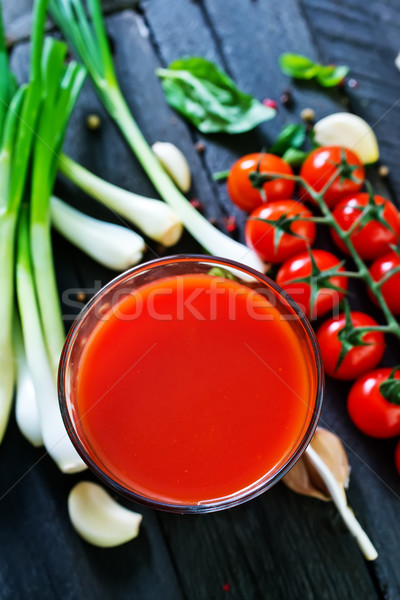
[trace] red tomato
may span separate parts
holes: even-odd
[[[400,258],[395,251],[391,251],[376,259],[372,264],[369,270],[373,279],[378,282],[384,278],[387,274],[400,266]],[[400,272],[397,272],[388,279],[380,288],[382,294],[391,312],[395,314],[400,314]],[[376,299],[372,292],[368,288],[368,292],[372,300],[376,304],[378,304]]]
[[[312,250],[312,255],[320,273],[314,274],[311,278],[312,285],[318,287],[316,298],[312,312],[310,315],[310,302],[311,290],[309,281],[293,281],[300,278],[305,278],[309,279],[312,273],[313,269],[312,261],[308,252],[304,252],[294,256],[285,262],[280,268],[276,277],[276,282],[293,298],[308,317],[315,318],[319,317],[328,312],[341,301],[344,295],[343,291],[326,287],[327,282],[332,285],[343,290],[347,289],[348,282],[347,278],[335,275],[329,276],[324,274],[324,271],[330,270],[338,265],[340,261],[335,255],[323,250]],[[339,271],[344,271],[343,267],[339,267]]]
[[[302,204],[294,200],[281,200],[262,205],[254,210],[247,221],[245,227],[245,233],[246,245],[255,250],[262,260],[274,263],[280,263],[297,253],[303,251],[315,241],[316,229],[314,222],[296,220],[290,223],[290,218],[299,215],[306,217],[312,217],[312,213]],[[288,229],[296,235],[287,234]],[[276,225],[269,223],[273,221]]]
[[[229,195],[233,203],[246,212],[250,212],[263,203],[264,201],[259,189],[253,186],[249,176],[251,172],[259,171],[261,174],[267,172],[289,175],[294,175],[291,167],[281,158],[271,154],[265,153],[254,153],[242,157],[234,163],[230,170],[227,181],[227,187]],[[268,202],[283,199],[290,198],[294,192],[295,182],[282,179],[276,179],[265,182],[262,186]]]
[[[336,318],[327,319],[318,330],[317,334],[317,338],[321,351],[325,372],[332,377],[343,380],[351,379],[355,379],[378,365],[384,353],[385,345],[384,337],[382,333],[377,331],[365,333],[361,338],[363,342],[368,343],[368,345],[352,345],[352,339],[348,337],[341,340],[339,334],[344,330],[346,323],[346,319],[345,314],[341,314]],[[364,313],[354,311],[350,313],[350,317],[353,327],[375,326],[379,325],[376,321],[368,315]],[[342,340],[345,345],[349,342],[349,349],[338,368],[336,368],[342,349]]]
[[[349,393],[347,406],[350,417],[355,425],[364,433],[373,437],[382,438],[387,438],[400,434],[400,406],[391,402],[382,395],[381,388],[382,383],[388,380],[392,372],[392,368],[380,368],[364,375],[354,383]],[[400,371],[396,371],[394,379],[400,380]]]
[[[389,227],[383,223],[378,221],[371,213],[371,219],[364,225],[360,225],[350,237],[352,242],[360,257],[366,260],[371,260],[376,258],[389,250],[389,245],[398,243],[400,236],[400,215],[396,207],[388,200],[378,195],[374,195],[374,200],[383,219],[388,223]],[[363,209],[358,207],[365,207],[369,201],[369,193],[360,193],[349,196],[343,200],[334,208],[333,213],[334,218],[343,230],[347,231],[360,215]],[[345,245],[333,229],[331,231],[332,237],[335,243],[344,253],[349,254]]]
[[[331,209],[336,205],[338,201],[347,196],[360,190],[365,179],[365,173],[363,165],[355,153],[348,149],[337,146],[326,146],[318,148],[309,154],[302,166],[300,171],[300,175],[314,190],[318,192],[322,190],[333,176],[336,170],[337,175],[324,196],[324,200]],[[307,192],[303,190],[303,199],[314,201]]]
[[[395,463],[398,474],[400,475],[400,440],[396,445],[395,452],[395,456],[394,454],[395,459]]]

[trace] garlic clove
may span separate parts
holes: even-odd
[[[325,429],[318,427],[311,442],[311,446],[329,468],[337,481],[344,497],[345,497],[345,489],[348,485],[350,472],[350,469],[346,453],[340,440],[336,435]],[[331,499],[330,495],[325,484],[306,454],[303,454],[301,458],[285,476],[282,481],[291,489],[295,492],[327,501]]]
[[[343,495],[345,495],[344,490],[349,486],[350,468],[347,455],[342,443],[336,435],[329,431],[323,428],[317,428],[316,432],[311,442],[312,447],[332,472],[336,480],[343,491]],[[320,477],[315,470],[315,475],[317,475],[320,486],[325,487]]]
[[[115,502],[105,489],[95,483],[87,481],[81,481],[71,489],[68,499],[68,513],[73,526],[80,536],[86,541],[93,545],[101,547],[114,547],[125,543],[137,537],[143,516],[128,509]]]
[[[363,119],[357,115],[342,112],[331,114],[314,124],[314,138],[317,143],[323,146],[337,145],[347,147],[355,153],[363,164],[368,164],[376,162],[379,157],[379,149],[377,139],[374,132],[368,123]]]
[[[182,192],[186,193],[189,191],[191,184],[191,175],[189,165],[185,156],[176,146],[168,142],[157,142],[152,145],[152,150],[165,170]]]

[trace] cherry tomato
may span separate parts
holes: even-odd
[[[372,260],[376,258],[389,250],[389,245],[398,243],[400,237],[400,215],[397,209],[390,201],[379,195],[374,195],[373,197],[376,205],[376,209],[387,224],[378,221],[375,216],[375,209],[372,208],[370,218],[365,225],[360,225],[350,237],[352,242],[360,257],[366,260]],[[360,193],[349,196],[336,205],[333,211],[333,216],[342,229],[346,231],[350,228],[362,212],[363,208],[368,205],[370,198],[369,193]],[[345,245],[333,229],[331,233],[334,241],[338,248],[348,255],[349,253]]]
[[[319,192],[325,187],[336,171],[337,175],[324,195],[324,200],[331,209],[336,205],[338,201],[347,196],[360,190],[365,179],[365,173],[363,165],[355,153],[348,149],[337,146],[324,146],[317,149],[310,153],[304,162],[300,171],[300,175],[315,191]],[[302,199],[314,201],[307,192],[303,190]]]
[[[304,252],[294,256],[286,261],[280,268],[276,277],[276,282],[293,298],[308,317],[317,318],[328,312],[339,303],[343,296],[348,284],[348,278],[324,273],[339,265],[339,259],[331,253],[323,250],[312,250],[312,254],[317,270],[313,266],[309,252]],[[310,309],[311,291],[310,282],[316,292],[312,315]],[[293,281],[299,278],[305,278],[307,281]],[[344,271],[343,267],[339,267],[338,271]],[[335,287],[331,288],[327,287],[327,283]]]
[[[391,312],[395,314],[400,314],[400,271],[392,275],[380,288],[382,294]],[[373,279],[378,282],[384,278],[387,274],[400,266],[400,258],[396,252],[392,251],[376,259],[370,267],[369,271]],[[372,300],[375,304],[379,304],[372,292],[368,288],[368,292]]]
[[[384,353],[385,343],[383,334],[377,331],[367,332],[361,336],[361,340],[369,345],[351,345],[357,342],[350,336],[345,336],[341,339],[340,334],[346,333],[346,314],[341,314],[336,318],[332,318],[323,323],[317,332],[317,338],[321,351],[325,372],[332,377],[342,380],[355,379],[378,365]],[[367,314],[353,310],[350,314],[350,319],[353,327],[378,326],[377,322]],[[348,346],[348,351],[338,367],[338,363],[342,350]]]
[[[252,212],[245,225],[245,233],[246,245],[255,250],[262,260],[274,263],[280,263],[297,253],[303,251],[315,241],[316,228],[313,222],[299,220],[291,221],[292,217],[299,215],[310,218],[313,214],[304,205],[294,200],[281,200],[262,205]],[[292,236],[288,231],[294,232]]]
[[[393,370],[390,368],[380,368],[366,374],[356,381],[353,385],[349,393],[347,406],[350,417],[355,425],[364,433],[373,437],[382,438],[387,438],[400,434],[400,405],[391,402],[382,395],[381,390],[382,383],[387,381],[391,375]],[[394,380],[400,380],[400,371],[396,371],[394,375]]]
[[[400,476],[400,440],[396,445],[394,457],[395,459],[395,465],[398,473]]]
[[[246,212],[250,212],[260,205],[265,201],[262,196],[259,189],[253,186],[249,176],[251,172],[259,171],[259,173],[268,172],[289,175],[293,175],[293,172],[289,164],[279,157],[268,153],[253,153],[242,157],[234,163],[230,170],[227,181],[227,187],[229,195],[233,203]],[[294,192],[295,182],[282,179],[273,179],[266,182],[262,186],[268,202],[283,199],[290,198]]]

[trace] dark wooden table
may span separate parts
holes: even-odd
[[[382,441],[365,438],[351,424],[344,408],[348,386],[329,381],[321,424],[337,433],[345,443],[352,469],[348,500],[379,551],[377,562],[367,564],[331,504],[295,495],[281,484],[257,499],[227,512],[203,516],[177,516],[134,507],[145,515],[139,538],[122,547],[106,550],[90,547],[75,534],[68,520],[66,502],[68,491],[81,477],[62,476],[42,450],[34,450],[22,439],[13,421],[0,449],[0,599],[4,599],[189,600],[236,599],[328,600],[400,598],[400,480],[393,463],[394,440]],[[400,46],[400,6],[396,0],[383,0],[368,4],[359,0],[205,0],[201,1],[181,0],[108,0],[104,5],[117,68],[124,93],[147,139],[176,142],[189,158],[194,180],[191,194],[205,204],[207,216],[216,218],[222,228],[227,214],[235,214],[241,227],[244,217],[231,207],[224,185],[212,182],[212,173],[228,168],[241,153],[258,150],[272,140],[284,123],[298,120],[301,109],[312,106],[318,118],[337,110],[353,110],[373,124],[381,147],[381,162],[390,167],[390,177],[383,182],[372,168],[369,175],[378,190],[400,199],[400,76],[393,63]],[[292,108],[279,107],[278,117],[246,135],[201,137],[166,106],[154,68],[185,54],[205,56],[223,66],[241,87],[258,97],[279,99],[282,92],[290,87],[294,101]],[[155,193],[97,100],[88,81],[79,100],[67,135],[66,150],[84,165],[121,186],[151,196]],[[80,309],[75,294],[82,290],[89,296],[113,276],[57,237],[56,242],[57,269],[67,327]],[[277,57],[284,51],[299,52],[328,63],[341,62],[350,65],[352,82],[340,90],[322,91],[311,84],[293,83],[278,70]],[[12,63],[21,80],[27,76],[30,0],[5,0],[6,29],[12,43]],[[59,191],[65,198],[102,217],[113,218],[74,189],[59,183]],[[102,116],[102,130],[93,133],[84,126],[89,112]],[[199,248],[187,234],[173,252],[194,252]],[[166,251],[150,243],[146,259]],[[395,365],[398,348],[393,346],[386,359]],[[207,145],[204,154],[196,153],[195,144],[200,139]]]

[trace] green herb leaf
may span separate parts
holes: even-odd
[[[336,86],[342,82],[347,75],[349,71],[349,67],[342,65],[338,66],[332,65],[328,66],[324,66],[320,65],[316,74],[316,78],[319,83],[324,87],[332,87]]]
[[[279,61],[281,69],[285,74],[297,79],[309,80],[315,77],[318,83],[324,87],[333,87],[341,83],[347,75],[349,71],[349,67],[342,65],[322,65],[302,55],[290,53],[285,53],[280,56]]]
[[[276,112],[273,108],[265,106],[250,95],[239,90],[231,79],[213,63],[201,57],[185,57],[171,63],[167,69],[159,69],[155,72],[161,79],[164,92],[168,104],[188,119],[203,133],[209,133],[224,132],[234,134],[249,131],[265,120],[269,120],[275,116]]]
[[[316,76],[319,65],[307,57],[298,54],[290,53],[285,53],[280,56],[279,60],[280,68],[285,74],[298,79],[311,79]]]
[[[301,166],[309,154],[310,153],[294,148],[288,148],[285,152],[282,157],[284,161],[291,165],[296,167]]]
[[[306,124],[290,124],[283,127],[283,128],[272,146],[269,148],[269,152],[282,156],[287,150],[292,148],[299,149],[305,141],[306,137]]]

